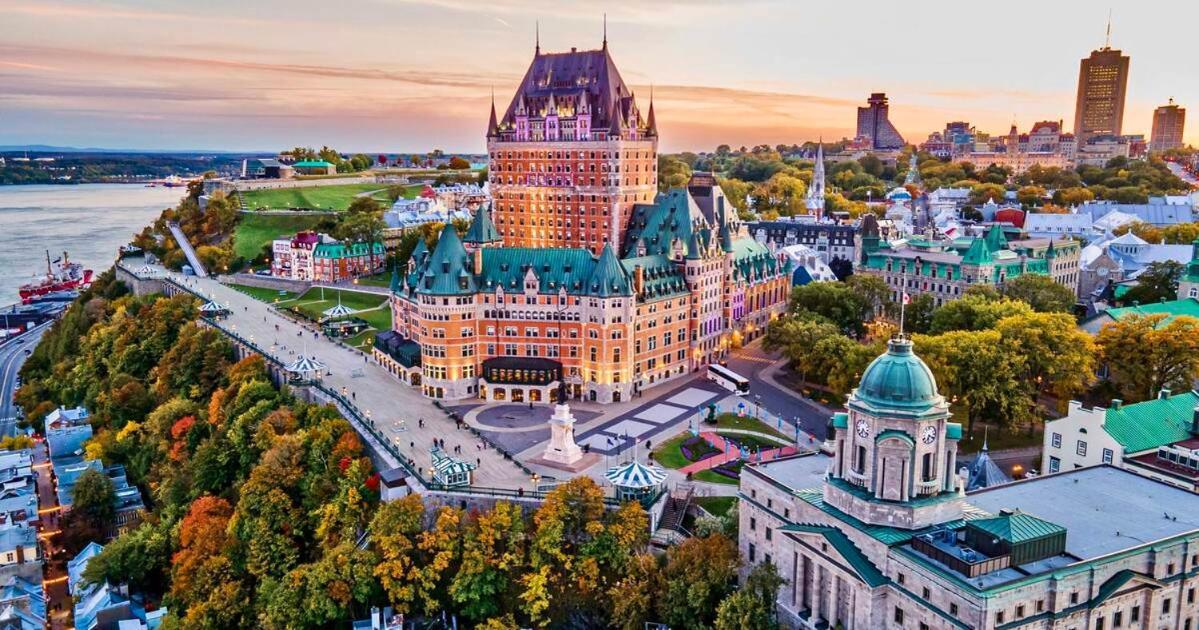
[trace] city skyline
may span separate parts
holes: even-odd
[[[334,146],[344,151],[406,151],[437,147],[456,152],[483,152],[490,93],[511,94],[533,50],[538,21],[542,51],[599,48],[605,10],[610,48],[633,91],[645,101],[652,84],[664,151],[709,150],[724,142],[733,146],[853,137],[856,110],[872,92],[887,92],[891,118],[907,141],[916,143],[951,120],[966,120],[981,130],[1002,135],[1013,121],[1023,130],[1039,120],[1071,120],[1079,61],[1103,45],[1107,11],[1078,2],[1044,6],[1018,1],[1000,15],[949,14],[947,3],[923,3],[892,19],[861,22],[849,7],[796,6],[764,0],[736,7],[676,0],[651,13],[628,1],[599,6],[509,0],[480,5],[450,0],[376,0],[355,11],[303,2],[246,6],[217,1],[203,11],[183,3],[164,2],[151,9],[131,4],[31,3],[20,0],[0,6],[0,18],[10,25],[0,42],[0,75],[8,87],[0,105],[6,124],[0,143],[155,149],[277,150],[297,144]],[[1153,6],[1114,16],[1111,45],[1132,58],[1123,132],[1149,135],[1154,109],[1173,97],[1183,108],[1199,99],[1184,58],[1172,52],[1199,8],[1160,4],[1178,18],[1162,22]],[[1044,40],[998,37],[1022,27],[1043,33],[1045,24],[1056,25]],[[1186,142],[1199,145],[1199,130],[1187,130]]]

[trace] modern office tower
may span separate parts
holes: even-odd
[[[1168,104],[1158,107],[1154,112],[1150,144],[1150,150],[1156,152],[1165,151],[1182,147],[1185,117],[1186,110],[1175,104],[1172,97]]]
[[[857,137],[861,139],[870,138],[870,148],[879,150],[898,149],[904,147],[906,142],[889,120],[888,115],[889,109],[888,100],[885,93],[873,93],[868,100],[868,105],[857,109]]]
[[[1078,84],[1074,132],[1079,147],[1095,136],[1121,136],[1130,59],[1118,50],[1110,48],[1110,41],[1101,49],[1092,51],[1091,55],[1081,61]]]

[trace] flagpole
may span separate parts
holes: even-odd
[[[904,324],[905,310],[907,298],[906,285],[906,266],[904,271],[901,275],[901,289],[900,293],[901,311],[899,321],[899,339],[904,339]]]

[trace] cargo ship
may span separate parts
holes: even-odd
[[[67,252],[63,253],[62,257],[51,261],[48,249],[46,254],[47,268],[46,276],[21,286],[19,292],[22,302],[26,304],[36,301],[44,296],[69,291],[80,290],[89,286],[92,280],[93,273],[92,269],[84,269],[80,263],[70,262]]]

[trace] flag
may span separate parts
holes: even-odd
[[[901,298],[903,305],[907,305],[911,303],[911,298],[909,294],[905,291],[904,291]]]

